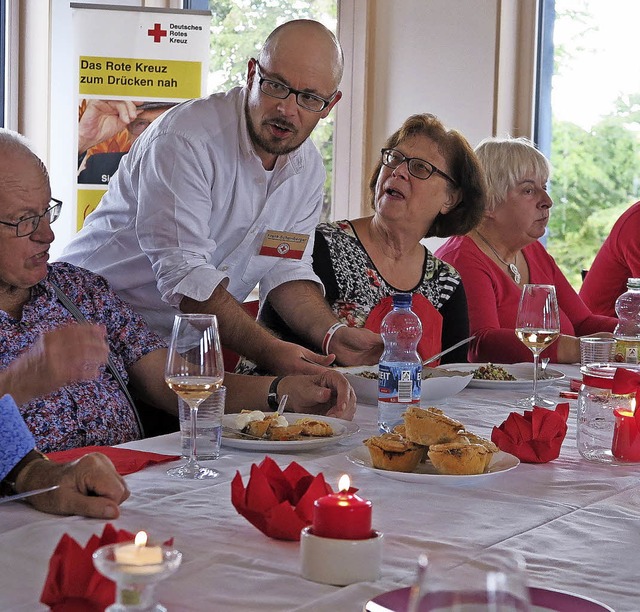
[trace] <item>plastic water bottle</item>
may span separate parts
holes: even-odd
[[[616,362],[639,363],[640,335],[640,278],[629,278],[627,284],[627,291],[618,297],[615,305],[615,309],[619,322],[614,331],[614,338],[616,339],[615,358]]]
[[[412,293],[398,293],[393,296],[393,308],[383,319],[380,332],[384,342],[384,349],[379,364],[378,425],[381,432],[389,432],[402,421],[402,414],[411,406],[420,406],[422,362],[416,348],[422,336],[422,326],[419,318],[411,309]]]

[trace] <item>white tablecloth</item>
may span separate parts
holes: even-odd
[[[183,552],[183,564],[176,574],[158,588],[160,599],[170,610],[309,611],[361,610],[368,599],[379,593],[411,584],[418,553],[450,545],[516,549],[525,555],[530,585],[568,591],[602,601],[619,612],[640,610],[640,491],[637,466],[610,466],[584,461],[576,450],[576,401],[572,399],[568,433],[558,460],[542,465],[522,464],[512,471],[455,484],[441,483],[432,479],[425,484],[399,482],[354,465],[344,455],[376,430],[376,408],[360,404],[355,419],[362,429],[351,441],[295,455],[271,453],[282,468],[295,459],[313,474],[322,471],[334,490],[341,473],[349,473],[360,494],[373,502],[373,527],[385,533],[382,575],[377,582],[361,583],[341,588],[306,581],[300,576],[299,543],[270,540],[234,511],[230,498],[230,482],[238,469],[246,482],[251,464],[260,462],[265,454],[225,448],[215,466],[223,475],[213,481],[191,482],[166,477],[166,463],[126,477],[133,495],[122,505],[122,514],[114,526],[134,532],[144,528],[155,541],[174,536],[175,546]],[[102,532],[104,522],[76,517],[64,518],[45,515],[19,503],[0,506],[0,536],[2,563],[0,574],[0,610],[31,611],[45,608],[38,603],[50,555],[65,531],[84,545],[91,534]],[[454,398],[434,403],[475,431],[489,437],[492,426],[501,423],[525,391],[466,389]],[[136,448],[172,454],[180,452],[177,434],[130,444]],[[559,402],[558,391],[568,389],[568,378],[544,389],[546,395]],[[576,366],[561,368],[571,376],[579,376]]]

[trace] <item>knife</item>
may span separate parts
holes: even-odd
[[[422,366],[427,365],[438,359],[444,355],[469,342],[473,340],[476,336],[474,335],[465,339],[430,357],[426,360],[422,362]]]
[[[29,491],[17,494],[1,497],[0,498],[0,504],[7,503],[5,502],[15,501],[58,489],[60,485],[54,485],[49,487]]]

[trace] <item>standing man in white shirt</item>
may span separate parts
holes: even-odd
[[[338,324],[324,298],[322,286],[311,265],[314,231],[321,212],[325,172],[319,152],[308,137],[321,118],[325,118],[342,96],[338,89],[343,70],[343,53],[334,35],[317,21],[295,20],[278,27],[269,36],[257,58],[248,61],[247,85],[224,93],[186,102],[160,116],[137,140],[123,160],[98,208],[89,216],[77,237],[67,246],[62,259],[104,275],[119,294],[139,311],[156,331],[168,338],[176,308],[184,312],[208,312],[218,315],[223,343],[273,373],[313,373],[332,362],[332,356],[322,357],[302,347],[279,340],[257,324],[240,306],[259,281],[261,301],[268,299],[290,327],[344,364],[376,363],[383,347],[379,334]]]

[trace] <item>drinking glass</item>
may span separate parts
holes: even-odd
[[[555,287],[551,285],[525,284],[522,290],[516,321],[515,331],[516,335],[533,353],[533,395],[520,403],[530,406],[550,404],[545,400],[539,397],[537,393],[538,373],[538,361],[540,353],[554,342],[560,336],[560,322]]]
[[[203,314],[176,314],[169,347],[165,372],[165,379],[169,387],[188,404],[190,412],[191,436],[190,456],[186,464],[168,470],[167,473],[172,476],[191,479],[206,479],[218,476],[219,472],[211,468],[201,466],[197,460],[197,411],[200,404],[222,385],[224,374],[223,360],[216,316]]]
[[[524,559],[518,553],[501,550],[468,550],[455,548],[444,551],[430,552],[420,556],[417,578],[410,591],[407,612],[530,612],[530,598],[526,580]]]

